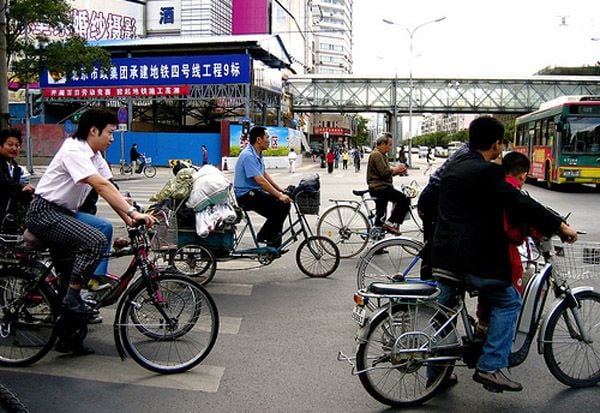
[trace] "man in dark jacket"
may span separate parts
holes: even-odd
[[[484,301],[492,310],[487,337],[473,377],[475,381],[497,391],[521,391],[523,386],[507,377],[499,370],[507,367],[516,322],[521,306],[521,298],[512,284],[508,241],[503,225],[503,211],[519,221],[530,225],[546,236],[558,233],[564,241],[574,242],[578,235],[558,217],[532,199],[505,182],[501,166],[490,161],[497,158],[504,148],[503,139],[504,127],[493,117],[479,117],[471,123],[469,129],[469,151],[458,157],[446,167],[441,179],[439,205],[439,215],[432,246],[432,263],[434,274],[441,282],[440,302],[451,303],[453,291],[445,283],[450,280],[464,280],[467,289],[473,291],[473,285],[477,285],[480,300]]]
[[[0,133],[0,225],[5,228],[0,229],[6,231],[13,232],[17,230],[22,229],[19,221],[23,218],[18,216],[20,208],[26,208],[30,201],[34,190],[33,186],[28,183],[21,182],[22,170],[15,160],[19,153],[21,148],[22,140],[21,133],[13,129],[8,130],[2,130]],[[12,216],[11,223],[4,220],[8,214]]]

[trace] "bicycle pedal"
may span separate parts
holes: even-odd
[[[485,389],[493,393],[503,393],[503,390],[493,386],[483,384],[485,385],[483,385],[484,389]]]

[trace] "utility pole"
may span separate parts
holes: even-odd
[[[8,79],[7,74],[8,70],[7,63],[7,23],[6,19],[7,5],[7,0],[0,0],[0,77],[0,129],[4,129],[8,127],[9,112],[8,95]]]

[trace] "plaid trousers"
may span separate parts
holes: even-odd
[[[29,230],[49,247],[55,265],[60,268],[61,263],[72,260],[72,268],[70,268],[70,284],[84,284],[92,275],[100,259],[106,250],[108,242],[105,235],[100,231],[77,219],[72,212],[40,197],[36,197],[32,202],[26,216],[26,225]]]

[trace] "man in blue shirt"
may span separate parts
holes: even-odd
[[[249,136],[249,143],[241,153],[235,167],[234,184],[234,191],[239,205],[245,209],[254,211],[267,219],[257,234],[258,241],[265,243],[269,246],[277,247],[281,246],[281,235],[283,224],[289,212],[291,199],[283,191],[266,172],[262,152],[269,148],[269,135],[265,127],[256,126],[251,129]]]

